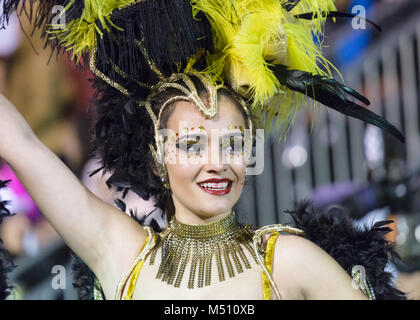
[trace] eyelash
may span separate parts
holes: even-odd
[[[189,140],[182,144],[178,142],[176,145],[177,148],[185,152],[194,152],[190,149],[193,147],[198,147],[198,149],[194,151],[196,152],[196,153],[204,147],[204,146],[196,141],[190,140]],[[202,146],[202,148],[199,147]]]
[[[222,149],[230,147],[233,149],[229,152],[234,153],[238,153],[238,151],[242,151],[244,146],[244,144],[243,139],[236,139],[232,138],[228,140],[229,141],[224,143],[226,144],[222,145]],[[235,150],[234,151],[235,145],[235,141],[237,144],[238,140],[240,141],[241,149],[237,150],[234,152]]]
[[[192,140],[189,140],[185,142],[187,143],[182,144],[178,142],[176,145],[177,148],[183,151],[188,153],[193,152],[197,153],[205,148],[205,146],[196,141]],[[233,151],[235,144],[239,139],[228,139],[229,143],[221,144],[221,148],[224,149],[230,147],[232,147],[231,153],[235,153]],[[243,148],[244,144],[243,139],[240,139],[241,145],[243,150]],[[197,150],[193,150],[194,146]]]

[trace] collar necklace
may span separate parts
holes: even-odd
[[[256,263],[257,259],[251,245],[253,234],[256,228],[255,226],[236,223],[233,211],[231,214],[217,221],[208,224],[198,225],[190,225],[182,223],[173,218],[169,223],[167,229],[162,233],[158,239],[162,244],[161,262],[157,273],[156,278],[176,287],[180,287],[184,273],[189,265],[188,288],[192,289],[196,287],[210,286],[211,282],[212,270],[215,261],[218,273],[218,278],[220,282],[226,279],[225,274],[227,273],[230,278],[234,277],[235,273],[241,273],[246,269],[250,269],[251,265],[243,249],[249,251]],[[153,265],[155,261],[158,245],[155,245],[151,253],[149,265]]]

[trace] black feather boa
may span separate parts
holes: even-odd
[[[376,223],[371,227],[360,228],[355,226],[354,222],[347,214],[343,208],[335,207],[324,212],[316,212],[309,207],[309,202],[302,202],[295,211],[286,212],[291,215],[295,226],[305,232],[305,238],[315,243],[335,259],[350,276],[353,265],[360,265],[364,267],[368,278],[374,290],[377,300],[397,300],[406,299],[405,294],[397,289],[392,284],[392,274],[384,270],[389,261],[394,261],[400,258],[395,250],[394,245],[385,240],[384,235],[392,230],[385,226],[393,221],[381,221]]]
[[[15,266],[11,257],[7,250],[3,248],[2,241],[0,238],[0,300],[5,300],[13,288],[9,283],[7,278],[7,274],[13,270]],[[10,202],[6,201],[2,201],[0,198],[0,225],[4,218],[12,215],[6,206]],[[6,181],[0,180],[0,190],[7,187],[7,183],[11,181]]]
[[[76,254],[72,253],[71,256],[71,265],[73,277],[73,286],[77,291],[79,300],[93,300],[94,296],[93,295],[93,289],[94,285],[95,275],[91,270]]]

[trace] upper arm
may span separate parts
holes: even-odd
[[[146,238],[146,232],[133,220],[119,210],[105,203],[88,191],[58,157],[39,141],[23,117],[16,109],[4,96],[0,94],[0,156],[7,161],[51,225],[62,237],[66,243],[96,274],[102,282],[115,283],[136,257],[138,251]]]
[[[16,148],[10,164],[18,177],[39,207],[43,214],[68,245],[95,273],[101,281],[115,284],[121,275],[130,266],[146,237],[146,233],[135,221],[119,210],[101,200],[83,186],[76,176],[65,165],[65,164],[35,137],[22,142]]]
[[[367,299],[359,289],[354,289],[352,285],[352,279],[332,257],[314,243],[300,236],[288,235],[280,235],[277,240],[273,263],[273,280],[281,286],[284,282],[288,291],[294,291],[295,296],[299,296],[306,299]]]

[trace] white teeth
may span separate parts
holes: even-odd
[[[228,182],[224,182],[220,183],[204,183],[200,184],[200,186],[207,189],[211,189],[222,190],[227,188],[228,186]]]

